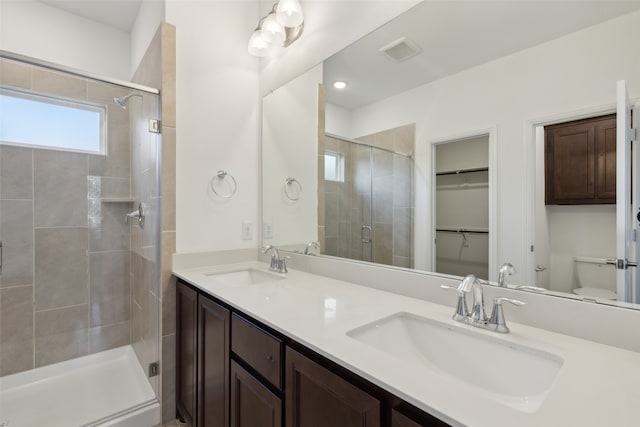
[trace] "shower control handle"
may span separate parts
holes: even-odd
[[[128,224],[130,218],[134,219],[138,221],[138,224],[141,228],[144,227],[145,219],[144,209],[144,205],[141,201],[138,206],[138,210],[126,214],[125,218],[125,222]]]

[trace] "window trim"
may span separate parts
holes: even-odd
[[[324,177],[325,181],[338,182],[345,182],[345,157],[344,153],[332,150],[325,150],[324,154],[325,162],[327,156],[333,156],[336,160],[336,179],[331,179],[327,178],[326,174],[326,162],[325,164],[325,175]]]
[[[100,125],[99,134],[99,150],[80,149],[54,145],[42,145],[25,142],[9,141],[0,140],[0,145],[23,147],[27,148],[51,150],[80,153],[103,156],[107,156],[107,122],[108,118],[107,105],[78,100],[47,94],[22,89],[18,89],[5,86],[0,86],[0,95],[29,100],[53,105],[98,113]]]

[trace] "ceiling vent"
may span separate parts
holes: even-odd
[[[422,49],[417,45],[413,42],[405,37],[403,37],[394,41],[379,49],[379,51],[386,55],[395,61],[400,62],[404,61],[421,53]]]

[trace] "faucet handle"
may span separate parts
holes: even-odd
[[[494,303],[491,316],[487,324],[488,329],[501,333],[508,333],[509,329],[506,324],[506,320],[503,313],[502,302],[508,302],[517,306],[523,306],[527,304],[522,301],[514,299],[502,297],[498,297],[494,299]]]
[[[469,317],[469,311],[467,306],[466,301],[465,293],[463,289],[459,287],[455,287],[447,285],[440,285],[441,289],[457,292],[458,298],[456,310],[452,318],[457,321],[466,321]]]

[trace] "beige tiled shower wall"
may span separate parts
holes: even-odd
[[[153,203],[160,215],[160,241],[154,243],[154,249],[160,249],[154,253],[158,258],[154,260],[140,251],[132,250],[132,259],[139,258],[139,263],[150,269],[155,262],[160,278],[154,282],[158,285],[140,289],[141,294],[160,304],[152,304],[160,309],[160,314],[149,310],[141,304],[133,309],[133,322],[151,320],[155,315],[160,316],[160,384],[154,385],[162,405],[162,418],[165,423],[175,418],[175,280],[171,274],[171,258],[175,250],[175,199],[176,113],[175,92],[176,70],[176,31],[174,26],[163,22],[159,28],[133,78],[134,82],[160,88],[161,92],[161,143],[158,147],[161,167],[161,192]],[[140,283],[143,287],[146,280],[138,280],[137,276],[145,270],[131,272],[133,283]],[[135,342],[143,342],[134,335],[134,347],[145,347]],[[137,285],[133,284],[135,302],[139,298],[136,294]],[[148,363],[153,360],[144,360],[144,354],[141,359],[141,363]]]
[[[319,159],[319,210],[319,234],[324,241],[323,253],[336,256],[410,268],[414,266],[413,245],[413,162],[415,125],[411,124],[358,138],[361,141],[373,147],[378,147],[407,155],[405,156],[352,143],[324,135],[319,136],[320,144]],[[344,154],[344,182],[324,181],[323,163],[325,149]],[[373,243],[363,243],[362,238],[370,236]],[[370,226],[373,230],[363,229],[362,226]]]
[[[132,204],[112,201],[119,198],[128,198],[130,193],[129,115],[114,104],[113,97],[126,95],[127,91],[121,87],[5,59],[0,59],[0,84],[5,87],[30,91],[51,96],[105,105],[107,110],[108,156],[5,145],[0,145],[0,238],[3,244],[3,268],[0,277],[0,375],[6,375],[66,360],[130,343],[129,231],[123,220]]]

